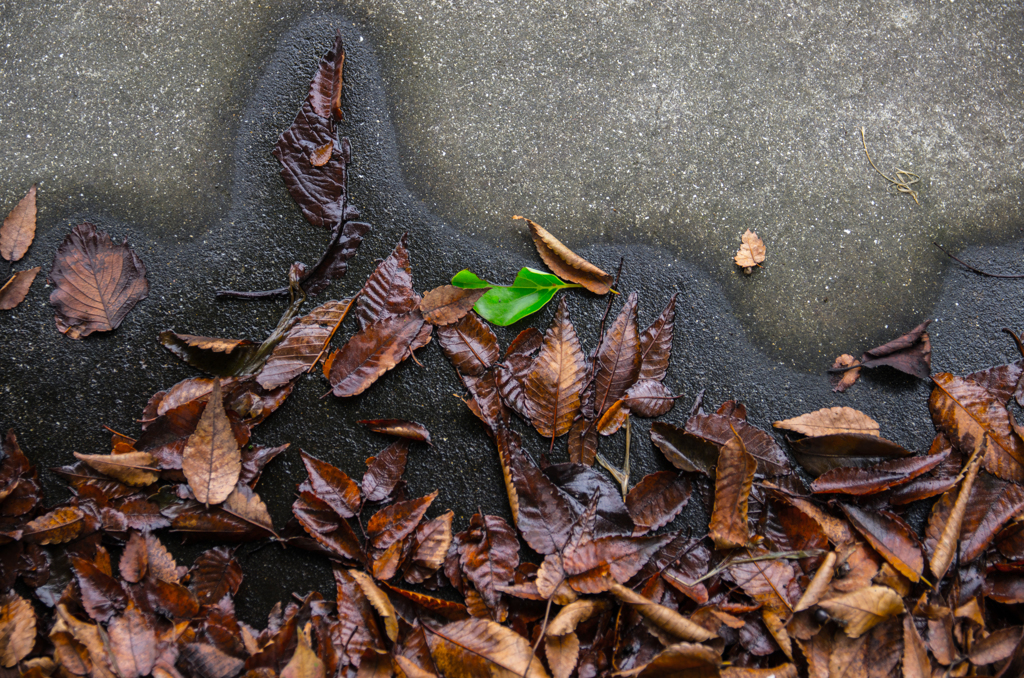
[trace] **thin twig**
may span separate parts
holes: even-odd
[[[935,246],[948,256],[971,271],[983,276],[996,278],[1009,279],[1020,279],[1024,278],[1024,274],[1016,274],[1012,275],[1008,274],[995,274],[980,270],[963,261],[949,252],[937,243],[933,241],[933,245]]]
[[[896,188],[898,193],[906,193],[910,194],[918,205],[920,205],[917,194],[910,186],[920,182],[920,177],[915,173],[898,169],[895,172],[895,178],[889,177],[878,169],[871,158],[866,145],[865,132],[864,126],[861,129],[862,141],[866,156],[874,170]]]
[[[732,565],[757,562],[762,561],[784,559],[793,559],[797,560],[815,557],[826,554],[828,550],[816,549],[811,550],[776,552],[743,558],[728,559],[718,566],[703,576],[691,582],[687,582],[681,579],[674,577],[674,579],[687,586],[694,586],[720,573]]]

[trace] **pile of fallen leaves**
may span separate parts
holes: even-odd
[[[633,419],[667,415],[677,399],[664,384],[671,349],[676,298],[641,332],[634,293],[608,323],[616,297],[611,294],[596,347],[582,348],[563,296],[546,331],[524,329],[503,352],[485,317],[504,325],[541,308],[561,289],[581,286],[598,295],[612,292],[616,279],[580,257],[535,223],[528,223],[542,260],[556,275],[524,268],[511,286],[494,286],[467,272],[422,296],[415,290],[405,238],[351,297],[299,314],[304,300],[342,275],[368,229],[346,198],[347,139],[335,144],[344,56],[339,40],[323,60],[302,110],[276,147],[286,181],[310,222],[332,230],[332,241],[318,265],[291,267],[288,287],[236,296],[291,296],[277,329],[263,342],[164,332],[161,342],[204,373],[153,395],[143,410],[138,438],[114,434],[110,454],[84,454],[55,472],[67,481],[75,496],[56,507],[45,505],[36,470],[9,432],[2,444],[0,503],[0,676],[178,677],[473,676],[601,676],[764,677],[1021,675],[1024,670],[1024,631],[1017,606],[1024,601],[1024,440],[1009,407],[1024,402],[1024,359],[960,377],[930,373],[930,346],[925,325],[836,369],[895,368],[935,382],[929,405],[937,432],[929,451],[919,455],[886,439],[870,416],[847,407],[824,409],[774,424],[788,435],[789,455],[774,435],[749,423],[744,405],[730,400],[709,414],[698,395],[684,421],[652,423],[649,436],[672,468],[631,482],[628,453]],[[356,397],[435,338],[463,380],[467,405],[493,438],[513,519],[478,514],[453,534],[453,513],[435,510],[436,493],[410,498],[401,479],[412,451],[432,441],[423,425],[396,419],[358,422],[393,438],[357,480],[326,461],[299,451],[308,478],[298,485],[289,523],[276,527],[257,491],[263,468],[288,448],[256,445],[251,432],[283,403],[307,372],[319,369],[335,397]],[[163,544],[175,534],[219,542],[275,542],[316,552],[333,562],[336,592],[328,598],[315,591],[275,606],[262,630],[237,619],[233,601],[245,579],[233,549],[219,544],[182,567]],[[624,464],[613,466],[599,450],[601,439],[626,428]],[[709,514],[706,532],[671,530],[687,508]],[[353,309],[357,326],[335,351],[329,345]],[[552,463],[556,439],[566,437],[569,462]]]

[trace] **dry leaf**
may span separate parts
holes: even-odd
[[[844,623],[846,634],[851,638],[858,638],[874,626],[904,611],[903,599],[891,588],[880,586],[869,586],[847,594],[819,602],[819,606],[823,608],[834,618]]]
[[[446,678],[478,678],[482,676],[494,676],[498,678],[549,678],[539,657],[535,656],[528,641],[513,631],[497,623],[478,619],[468,619],[454,622],[438,628],[424,627],[432,658],[437,667]]]
[[[854,384],[859,377],[861,369],[856,366],[860,365],[860,361],[848,354],[841,354],[833,363],[829,377],[833,387],[833,391],[841,393],[844,392]]]
[[[16,262],[24,256],[33,241],[36,229],[36,218],[37,214],[36,201],[37,188],[34,184],[28,192],[8,215],[0,228],[0,255],[7,261]]]
[[[353,578],[366,598],[377,612],[384,622],[387,636],[392,642],[397,638],[398,628],[397,616],[394,608],[388,597],[373,581],[366,573],[356,570],[348,570],[349,575]]]
[[[182,470],[198,502],[208,505],[222,503],[234,490],[241,472],[241,458],[239,446],[224,408],[220,382],[215,381],[209,400],[194,433],[189,437],[182,456]]]
[[[325,674],[324,664],[312,649],[308,635],[310,628],[308,624],[305,630],[296,628],[297,644],[294,653],[288,663],[281,671],[280,678],[324,678]]]
[[[573,252],[546,230],[534,222],[521,216],[514,216],[513,219],[522,219],[527,222],[533,239],[541,258],[551,271],[561,278],[581,285],[588,290],[599,295],[604,295],[609,291],[615,278]]]
[[[830,552],[826,556],[813,578],[801,596],[798,602],[793,608],[794,613],[810,608],[820,600],[821,596],[827,589],[834,575],[834,568],[837,560],[837,556],[835,552]]]
[[[34,280],[41,268],[37,266],[31,269],[16,272],[12,276],[0,289],[0,310],[10,310],[16,307],[25,299]]]
[[[92,224],[82,223],[72,231],[57,250],[50,276],[56,288],[50,295],[50,302],[57,311],[57,328],[71,338],[78,339],[95,331],[108,331],[117,328],[134,305],[148,295],[149,286],[146,277],[146,267],[126,242],[116,247],[107,234],[96,230]]]
[[[110,455],[85,455],[74,452],[74,456],[98,471],[128,485],[139,487],[150,485],[159,478],[159,471],[156,467],[155,459],[147,452],[133,452]]]
[[[345,58],[345,54],[339,29],[336,33],[334,45],[320,60],[317,71],[310,84],[307,100],[316,114],[324,118],[332,118],[336,121],[343,121],[343,113],[340,106],[340,98],[343,85],[343,69]]]
[[[937,582],[943,578],[957,551],[960,547],[961,531],[963,520],[974,483],[978,474],[982,457],[978,454],[967,469],[967,473],[962,482],[955,501],[948,517],[940,532],[929,563],[929,567]],[[935,508],[939,507],[940,503],[936,502]],[[932,526],[929,522],[929,531]]]
[[[683,640],[698,642],[704,642],[718,636],[712,632],[686,618],[674,610],[656,603],[626,587],[614,582],[609,586],[609,591],[617,598],[623,602],[630,605],[638,612],[659,628]]]
[[[766,259],[766,248],[762,240],[748,228],[742,236],[742,244],[737,253],[734,259],[737,266],[743,268],[745,273],[751,273],[753,267],[758,265]]]
[[[879,436],[879,425],[869,416],[855,409],[848,407],[833,407],[823,409],[793,418],[774,422],[773,426],[780,429],[789,430],[808,436],[816,436],[840,433],[858,433]]]
[[[9,592],[0,598],[0,665],[6,668],[11,668],[24,659],[32,650],[35,644],[36,634],[36,618],[34,609],[30,603],[13,592]]]

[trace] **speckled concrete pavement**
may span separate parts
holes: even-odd
[[[429,290],[466,265],[490,279],[510,278],[519,266],[540,264],[511,214],[536,218],[606,269],[627,256],[622,288],[641,290],[641,322],[649,322],[674,290],[683,293],[669,387],[691,396],[706,386],[710,404],[733,396],[745,401],[757,425],[833,404],[859,407],[881,421],[883,434],[916,450],[928,444],[927,384],[885,375],[867,379],[843,397],[832,394],[822,371],[837,352],[859,352],[932,316],[936,368],[961,372],[1014,358],[1015,350],[998,329],[1021,322],[1021,283],[978,278],[948,265],[929,242],[976,245],[964,253],[994,271],[1019,267],[1020,195],[1024,19],[1017,3],[783,2],[779,3],[611,2],[217,2],[32,0],[0,2],[0,211],[6,212],[35,181],[40,186],[40,229],[23,266],[49,267],[57,245],[73,225],[87,219],[134,245],[150,270],[151,294],[115,333],[75,342],[56,333],[43,275],[21,307],[0,316],[0,427],[14,427],[25,448],[44,467],[67,463],[72,451],[102,452],[110,443],[101,423],[131,434],[148,395],[193,374],[154,342],[160,329],[259,339],[275,325],[280,304],[212,301],[214,286],[278,287],[290,262],[315,260],[325,236],[303,222],[282,185],[269,149],[294,116],[317,58],[339,28],[348,46],[344,128],[353,145],[352,197],[375,228],[332,297],[351,290],[408,230],[417,285]],[[407,473],[413,495],[440,489],[437,507],[455,507],[460,528],[477,507],[503,514],[501,481],[491,444],[456,397],[462,388],[436,347],[425,349],[421,368],[407,364],[353,401],[320,400],[324,385],[311,377],[256,435],[262,444],[290,442],[360,475],[363,460],[385,444],[352,424],[355,418],[402,416],[424,421],[434,434],[435,447],[415,456]],[[245,566],[259,593],[239,604],[251,621],[294,591],[331,586],[322,562],[267,548]],[[302,468],[294,455],[275,461],[260,487],[276,521],[283,522]],[[749,226],[769,245],[766,265],[747,278],[730,264],[741,234]],[[908,195],[892,195],[863,155],[861,126],[878,167],[918,172],[920,206]],[[586,348],[593,345],[603,300],[574,294],[571,307]],[[634,436],[636,474],[659,467],[643,431]],[[61,497],[61,483],[43,474],[50,496]]]

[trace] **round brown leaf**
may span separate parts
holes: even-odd
[[[50,294],[50,302],[57,311],[56,321],[59,331],[76,340],[95,331],[108,331],[117,328],[134,305],[148,295],[149,287],[144,264],[126,242],[118,246],[113,244],[108,234],[98,231],[92,224],[84,223],[76,227],[58,248],[49,277],[57,288]]]
[[[466,316],[480,298],[491,288],[467,289],[458,288],[450,285],[445,285],[430,290],[424,295],[419,307],[424,319],[431,324],[442,326],[454,323]]]

